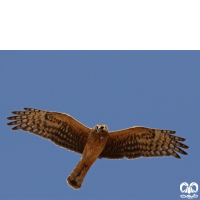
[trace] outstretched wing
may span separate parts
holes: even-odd
[[[99,158],[118,159],[125,157],[128,159],[133,159],[141,157],[152,157],[173,156],[179,159],[181,158],[176,152],[180,153],[184,155],[188,154],[180,148],[185,148],[185,149],[189,148],[188,146],[179,142],[180,141],[185,141],[185,139],[171,134],[177,133],[175,131],[155,129],[144,127],[132,127],[127,129],[116,131],[110,132],[108,140],[104,150],[100,155]]]
[[[15,120],[6,125],[18,125],[14,127],[13,126],[12,130],[16,130],[21,129],[24,131],[28,131],[46,139],[48,139],[58,145],[65,148],[78,153],[82,153],[86,143],[89,133],[91,129],[85,126],[67,114],[56,112],[47,111],[30,108],[23,108],[27,111],[13,111],[12,113],[18,116],[13,116],[6,118],[9,120]]]

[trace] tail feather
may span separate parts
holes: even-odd
[[[87,164],[89,163],[83,163],[85,162],[81,159],[80,161],[72,172],[67,179],[67,181],[69,185],[70,186],[75,189],[80,189],[84,179],[88,171],[91,166],[91,165]]]
[[[75,189],[80,189],[83,181],[84,177],[80,175],[82,174],[78,173],[76,172],[78,171],[74,170],[73,171],[67,179],[67,181],[69,185],[70,186]]]

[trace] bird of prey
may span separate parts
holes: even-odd
[[[24,108],[25,111],[13,111],[12,113],[16,115],[6,118],[9,120],[15,120],[6,125],[18,125],[12,128],[12,130],[16,130],[21,129],[37,135],[51,141],[57,145],[80,154],[82,154],[82,158],[67,179],[68,185],[75,189],[80,189],[84,179],[88,171],[92,165],[98,158],[117,159],[121,159],[125,157],[128,159],[133,159],[141,157],[154,157],[173,156],[178,159],[182,158],[176,152],[186,155],[188,154],[180,148],[188,149],[190,147],[180,142],[186,140],[182,137],[174,136],[175,131],[149,128],[136,126],[121,130],[109,132],[107,126],[103,124],[97,124],[94,128],[90,128],[82,124],[68,114],[29,108]]]

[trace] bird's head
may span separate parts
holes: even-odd
[[[94,127],[94,131],[96,131],[98,133],[104,132],[108,132],[108,127],[106,125],[102,124],[98,124]]]

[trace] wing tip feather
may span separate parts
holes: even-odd
[[[21,126],[19,125],[14,127],[13,126],[12,130],[17,130],[21,129]]]
[[[29,110],[27,111],[35,110],[35,109],[27,107],[23,107],[24,110]]]
[[[185,149],[189,149],[190,147],[184,144],[180,144],[182,145],[180,147]]]
[[[21,111],[11,111],[12,114],[17,114]]]
[[[181,158],[176,152],[173,152],[172,156],[173,156],[178,159],[182,159]]]
[[[7,123],[8,126],[13,125],[14,125],[13,122],[14,121]]]
[[[169,130],[169,134],[175,134],[177,132],[175,131]]]

